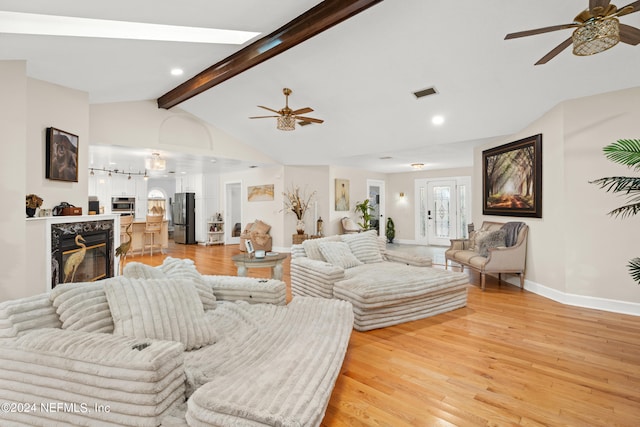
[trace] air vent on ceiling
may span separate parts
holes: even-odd
[[[415,97],[418,99],[426,96],[433,95],[438,93],[435,87],[432,87],[414,92]]]

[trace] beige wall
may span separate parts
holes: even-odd
[[[603,155],[602,150],[604,146],[623,138],[638,138],[638,124],[640,120],[640,88],[632,89],[563,102],[519,133],[492,144],[476,149],[474,155],[474,221],[478,224],[484,220],[520,220],[507,217],[481,216],[482,151],[501,144],[539,133],[543,134],[543,217],[523,219],[530,227],[527,260],[527,288],[566,303],[640,314],[640,292],[628,273],[626,266],[629,259],[640,255],[637,243],[640,218],[615,219],[606,215],[608,211],[624,204],[625,200],[598,188],[588,182],[601,177],[615,175],[634,175],[633,171],[609,161]]]
[[[2,239],[8,239],[3,245],[3,255],[0,259],[3,273],[0,277],[0,301],[17,297],[32,295],[46,290],[45,267],[48,261],[44,259],[44,236],[31,232],[32,228],[27,227],[27,222],[36,220],[25,220],[25,211],[20,207],[26,194],[35,193],[44,199],[43,208],[50,208],[64,201],[87,209],[87,158],[89,121],[88,116],[88,94],[26,77],[26,64],[21,61],[0,61],[0,82],[4,100],[0,115],[3,132],[11,143],[4,143],[4,154],[1,158],[2,166],[2,194],[6,204],[17,208],[8,209],[2,220]],[[45,142],[46,128],[53,126],[79,136],[78,173],[78,183],[49,180],[45,178]]]
[[[0,219],[0,244],[3,249],[0,259],[0,301],[29,295],[27,268],[27,250],[29,243],[25,237],[26,230],[25,211],[21,208],[26,192],[38,192],[40,188],[28,188],[26,184],[28,173],[44,173],[44,164],[27,162],[27,90],[26,63],[22,61],[0,61],[0,92],[4,101],[0,104],[0,128],[3,134],[3,154],[0,158],[0,185],[3,202],[5,206],[4,212]]]

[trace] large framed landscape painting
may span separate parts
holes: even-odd
[[[542,217],[542,135],[539,134],[483,151],[483,214],[524,217]]]

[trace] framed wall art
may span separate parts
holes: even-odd
[[[349,180],[343,179],[335,179],[335,211],[349,211],[350,207],[349,198]]]
[[[49,126],[46,131],[46,179],[75,182],[78,182],[78,155],[79,143],[78,136]]]
[[[542,217],[542,135],[539,134],[483,151],[483,214],[524,217]]]
[[[268,201],[274,201],[274,184],[268,184],[266,185],[248,186],[247,191],[247,197],[249,202]]]

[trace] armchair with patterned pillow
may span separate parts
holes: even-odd
[[[246,251],[246,241],[249,240],[251,241],[255,250],[271,251],[272,247],[272,238],[269,233],[271,226],[260,220],[256,220],[253,222],[247,224],[240,236],[240,243],[239,247],[240,251]]]

